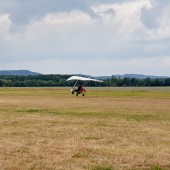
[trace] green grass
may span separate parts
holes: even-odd
[[[58,115],[78,117],[89,117],[93,118],[94,117],[101,118],[105,118],[109,119],[110,118],[120,120],[118,119],[129,121],[138,121],[136,122],[145,121],[170,121],[170,115],[165,112],[164,114],[163,111],[160,115],[159,112],[150,111],[150,112],[140,110],[142,111],[135,110],[137,111],[132,110],[121,112],[123,111],[110,111],[112,112],[107,111],[103,112],[104,111],[84,111],[76,110],[67,111],[63,110],[63,111],[56,109],[50,109],[32,108],[18,108],[15,110],[16,109],[12,110],[12,111],[25,114],[40,114],[49,115],[53,116]]]
[[[112,170],[114,169],[110,166],[97,166],[95,167],[94,167],[90,170]]]
[[[32,169],[36,170],[43,169],[94,170],[110,170],[114,169],[119,170],[143,169],[148,170],[168,170],[170,167],[170,135],[169,131],[170,127],[170,88],[88,88],[86,97],[71,95],[69,88],[0,88],[0,147],[0,169],[12,169],[16,170],[23,169],[27,170]]]
[[[164,98],[170,98],[170,88],[168,87],[161,87],[157,88],[153,87],[121,87],[123,88],[117,87],[113,87],[109,88],[107,87],[105,88],[87,88],[87,93],[86,97],[91,97],[89,98],[96,97],[102,97],[125,98],[131,97],[134,98],[153,98],[157,99]],[[16,96],[14,95],[27,96],[48,96],[71,97],[71,93],[69,88],[0,88],[0,95],[10,95]]]
[[[151,170],[164,170],[159,166],[160,165],[151,167]]]

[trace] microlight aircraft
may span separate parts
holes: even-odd
[[[101,80],[90,78],[88,78],[80,76],[72,76],[65,81],[76,81],[74,85],[71,90],[71,93],[74,94],[75,92],[77,97],[79,94],[82,94],[82,96],[85,96],[86,91],[84,87],[82,86],[80,82],[83,81],[89,81],[100,82],[104,82]],[[77,88],[76,86],[78,83],[79,81],[79,85]]]

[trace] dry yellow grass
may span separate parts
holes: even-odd
[[[24,170],[22,169],[39,170],[44,169],[51,170],[55,169],[63,170],[67,169],[72,170],[82,170],[86,169],[91,170],[132,169],[150,169],[154,170],[159,169],[170,169],[170,90],[162,91],[143,91],[130,89],[127,91],[122,90],[116,91],[112,90],[94,89],[89,91],[86,97],[81,97],[72,96],[67,89],[62,89],[48,88],[44,89],[38,88],[1,88],[0,94],[0,169],[9,170]]]

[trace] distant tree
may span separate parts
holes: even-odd
[[[170,78],[166,78],[168,79],[165,79],[164,85],[166,86],[170,86]]]
[[[70,81],[68,82],[65,80],[71,76],[69,75],[45,75],[25,76],[16,76],[0,75],[0,87],[12,87],[10,86],[17,87],[44,87],[63,86],[73,86],[75,82]],[[121,79],[120,77],[118,78],[112,76],[111,79],[104,80],[104,82],[103,83],[93,82],[84,82],[84,85],[87,86],[100,86],[114,87],[119,86],[117,87],[126,86],[170,86],[170,78],[164,79],[152,79],[148,78],[144,79],[128,78]]]
[[[117,86],[117,78],[113,76],[112,77],[110,81],[111,81],[111,86]]]
[[[130,86],[139,86],[139,80],[135,78],[132,78],[130,84]]]
[[[157,79],[154,80],[152,84],[154,86],[162,86],[163,84],[163,82],[157,78]]]
[[[130,86],[131,80],[132,79],[128,78],[125,77],[122,82],[123,86]]]
[[[143,85],[146,86],[151,86],[152,81],[151,80],[149,77],[145,79],[144,78]]]
[[[1,79],[0,81],[0,87],[4,86],[3,85],[3,81]]]
[[[12,81],[10,80],[3,80],[3,86],[6,87],[11,87],[12,85]]]

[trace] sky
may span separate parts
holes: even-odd
[[[86,74],[96,76],[104,75],[125,74],[131,73],[136,74],[157,75],[170,76],[170,0],[61,0],[0,0],[0,70],[15,70],[26,69],[46,74]]]

